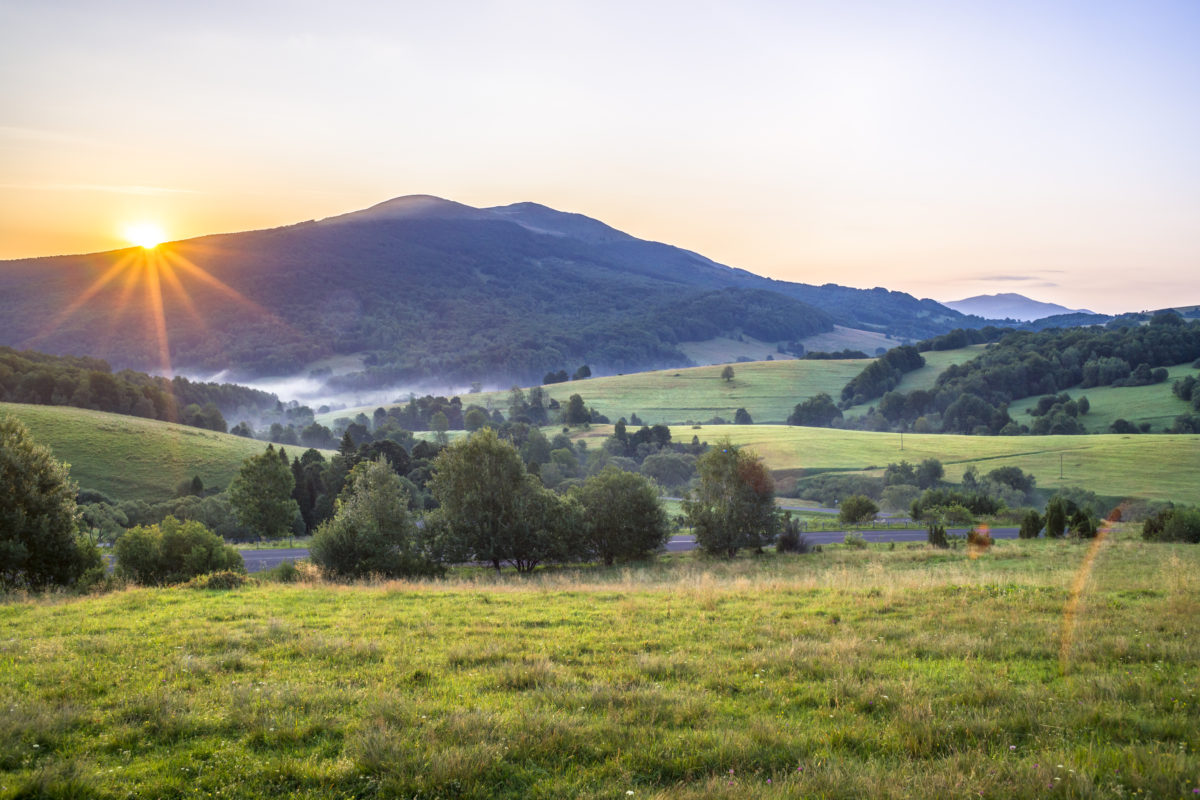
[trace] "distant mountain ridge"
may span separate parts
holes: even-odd
[[[771,280],[671,245],[638,239],[594,219],[529,203],[480,209],[428,195],[399,197],[360,211],[274,229],[212,235],[162,245],[148,257],[139,248],[84,255],[0,262],[0,344],[103,358],[118,367],[159,369],[166,353],[173,367],[200,370],[230,369],[242,377],[289,374],[322,356],[366,352],[367,372],[349,381],[360,386],[437,381],[536,381],[546,372],[588,363],[599,373],[688,365],[678,343],[746,334],[766,342],[785,342],[832,330],[834,324],[916,339],[986,323],[933,302],[880,288],[863,290],[829,284],[818,286]],[[161,315],[154,293],[161,286]]]
[[[1010,319],[1027,322],[1034,321],[1047,317],[1066,314],[1081,314],[1092,315],[1096,313],[1085,309],[1072,309],[1053,303],[1038,301],[1017,293],[998,293],[970,297],[959,300],[942,302],[945,306],[965,314],[999,320]]]

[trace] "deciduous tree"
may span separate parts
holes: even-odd
[[[762,463],[750,453],[725,441],[710,450],[697,460],[699,484],[684,503],[685,513],[695,532],[698,544],[705,552],[733,557],[743,547],[758,549],[774,540],[779,522],[779,517],[774,505],[774,484],[770,474]]]
[[[272,446],[268,445],[264,453],[246,459],[231,484],[229,490],[230,501],[240,522],[261,537],[272,539],[284,537],[291,529],[293,520],[299,513],[299,508],[292,496],[295,480],[291,470],[283,464]]]
[[[643,476],[608,466],[599,473],[586,479],[583,484],[572,489],[571,495],[581,506],[583,513],[583,529],[587,549],[592,556],[611,566],[615,560],[629,560],[647,557],[665,543],[669,535],[667,517],[660,504],[653,484]]]

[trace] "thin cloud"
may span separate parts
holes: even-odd
[[[0,184],[0,188],[22,190],[68,192],[92,192],[135,195],[149,196],[175,194],[197,194],[197,190],[164,187],[133,185],[86,184]]]
[[[94,139],[46,129],[0,125],[0,137],[19,140],[52,142],[66,144],[81,145],[98,145],[98,141]]]

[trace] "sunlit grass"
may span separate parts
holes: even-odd
[[[11,603],[0,607],[0,708],[0,792],[75,786],[80,796],[626,797],[843,797],[982,796],[986,797],[1183,796],[1199,785],[1200,548],[1145,544],[1123,534],[1103,543],[1077,609],[1074,642],[1061,662],[1063,612],[1087,546],[1068,541],[1002,542],[980,558],[917,547],[828,548],[816,555],[716,561],[676,556],[645,567],[546,571],[527,580],[476,570],[446,582],[251,587],[229,593],[134,589],[99,598]]]

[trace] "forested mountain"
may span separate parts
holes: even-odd
[[[276,229],[200,237],[155,249],[0,262],[0,344],[104,358],[119,367],[213,370],[231,368],[242,377],[292,373],[320,356],[366,351],[368,372],[350,381],[361,386],[435,378],[443,381],[536,380],[548,371],[583,362],[608,372],[685,365],[679,342],[743,334],[770,341],[793,340],[844,325],[915,339],[981,323],[931,301],[896,292],[786,283],[732,269],[680,248],[637,239],[594,220],[529,203],[486,209],[421,196],[398,198],[359,212]]]

